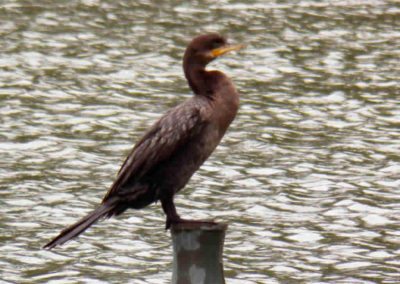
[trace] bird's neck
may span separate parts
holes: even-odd
[[[210,80],[210,72],[207,71],[203,65],[199,65],[191,64],[193,65],[188,65],[184,66],[184,68],[185,76],[187,80],[190,87],[196,95],[200,95],[208,97],[212,97],[213,93],[213,87],[212,80]]]

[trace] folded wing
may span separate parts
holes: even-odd
[[[182,104],[177,107],[172,109],[157,121],[144,136],[134,147],[122,165],[120,170],[114,183],[104,198],[103,203],[113,196],[118,195],[119,189],[128,183],[131,185],[138,181],[158,165],[172,156],[179,150],[181,146],[188,142],[190,138],[199,133],[204,125],[206,120],[202,117],[200,109],[194,105]]]

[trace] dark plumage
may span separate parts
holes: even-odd
[[[104,198],[101,205],[88,215],[73,225],[65,229],[54,239],[43,247],[49,249],[62,244],[80,234],[99,219],[103,217],[109,217],[123,213],[128,208],[139,209],[159,200],[166,215],[166,226],[167,230],[173,223],[190,222],[202,222],[181,219],[176,211],[173,199],[175,194],[185,186],[194,173],[210,155],[219,143],[225,132],[237,113],[239,102],[239,95],[229,78],[219,71],[205,71],[206,65],[217,57],[233,50],[238,50],[241,46],[228,46],[225,38],[217,34],[206,34],[194,38],[187,48],[183,60],[183,68],[188,83],[195,95],[177,106],[171,109],[157,121],[134,147],[123,164],[114,183]]]

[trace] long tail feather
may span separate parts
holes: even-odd
[[[51,249],[58,245],[61,245],[73,238],[81,234],[82,233],[97,221],[103,217],[113,215],[111,211],[115,209],[116,205],[115,200],[111,200],[102,204],[97,208],[79,221],[63,230],[60,234],[42,248],[46,249]]]

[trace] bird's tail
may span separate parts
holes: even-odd
[[[46,249],[51,249],[58,245],[61,245],[73,238],[79,235],[100,219],[104,217],[109,217],[113,215],[112,211],[116,209],[117,203],[115,199],[109,199],[108,201],[102,204],[93,211],[83,218],[79,220],[79,221],[63,230],[60,234],[42,248]]]

